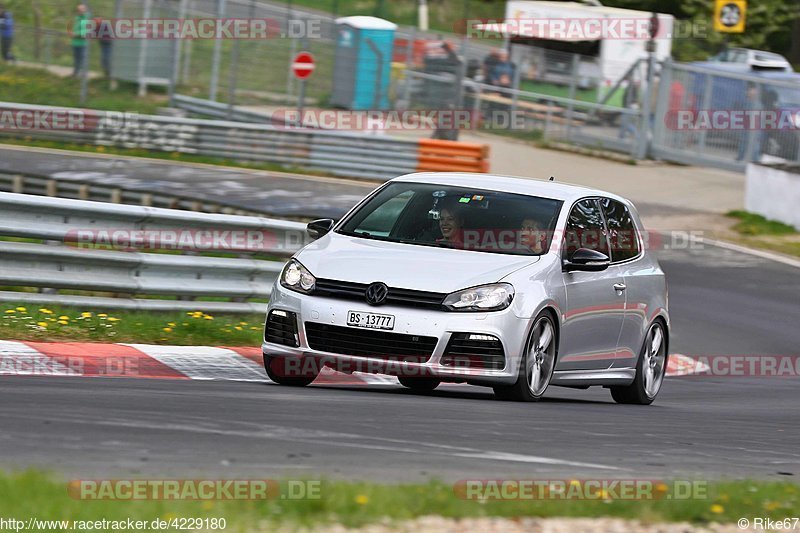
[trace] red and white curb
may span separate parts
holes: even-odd
[[[173,346],[138,344],[58,343],[9,341],[0,340],[0,376],[73,376],[96,377],[127,377],[157,379],[221,380],[226,381],[269,382],[264,370],[260,347]],[[325,369],[314,383],[347,385],[362,384],[394,385],[398,383],[394,377],[372,374],[356,373],[349,375]],[[709,371],[708,366],[686,355],[672,354],[669,361],[667,376],[685,376]]]

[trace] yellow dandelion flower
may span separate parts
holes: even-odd
[[[172,328],[168,327],[166,327],[161,329],[164,329],[162,330],[168,333],[173,331]]]
[[[82,312],[81,315],[81,317],[88,318],[93,316],[91,312]]]
[[[108,321],[112,322],[116,322],[122,320],[119,318],[114,317],[110,317],[109,316]]]
[[[209,315],[204,315],[202,318],[206,320],[214,320],[214,317]]]
[[[103,318],[109,317],[108,316],[108,315],[104,313],[101,313],[96,316]]]
[[[239,325],[245,326],[248,325],[248,322],[241,321],[243,322],[239,322]]]
[[[69,317],[65,315],[62,315],[57,318],[60,320],[67,320],[71,319]]]
[[[361,494],[360,494],[355,497],[355,502],[359,505],[366,505],[369,501],[369,500],[368,496]]]
[[[49,323],[41,321],[43,322],[38,322],[37,325],[41,327],[46,328],[48,327],[48,324]]]
[[[68,325],[69,323],[68,321],[64,320],[60,320],[59,319],[58,324],[63,325]]]
[[[715,514],[720,514],[724,512],[724,507],[718,504],[715,504],[710,507],[710,511]]]
[[[172,322],[170,322],[166,325],[170,327],[175,327],[176,325],[176,323]]]
[[[53,311],[46,308],[40,308],[39,311],[40,312],[44,314],[53,314]]]
[[[16,312],[17,311],[13,309],[12,309],[5,310],[5,313],[8,314],[15,314]]]
[[[238,331],[242,331],[243,329],[242,327],[237,325],[233,328]]]
[[[21,307],[16,307],[15,310],[21,312],[25,312],[28,310],[24,307],[23,307],[19,306]]]

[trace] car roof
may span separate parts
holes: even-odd
[[[394,178],[389,181],[435,184],[451,186],[457,186],[542,197],[561,200],[568,204],[583,197],[599,196],[611,198],[630,205],[627,199],[605,191],[588,187],[560,182],[527,177],[509,176],[486,173],[430,172],[420,172],[405,175]]]

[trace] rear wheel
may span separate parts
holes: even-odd
[[[441,383],[440,380],[434,378],[420,377],[398,377],[400,384],[409,389],[420,392],[428,392],[434,390]]]
[[[660,390],[666,371],[668,361],[667,350],[667,340],[664,326],[660,321],[656,321],[650,327],[645,337],[645,341],[636,368],[636,376],[633,382],[627,386],[614,386],[610,387],[613,399],[618,403],[648,405],[652,403]]]
[[[557,341],[555,326],[551,317],[548,313],[542,313],[536,320],[532,329],[525,355],[521,363],[517,381],[512,386],[500,386],[494,387],[495,394],[499,399],[519,401],[539,401],[549,385],[555,366]]]
[[[264,354],[263,359],[265,370],[269,379],[278,384],[283,385],[300,387],[308,385],[314,381],[319,373],[316,368],[316,364],[310,365],[303,365],[299,358],[283,357],[276,357]]]

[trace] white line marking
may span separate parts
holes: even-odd
[[[689,356],[681,354],[671,354],[669,357],[669,361],[666,376],[671,377],[675,377],[710,372],[710,367],[706,364]]]
[[[124,344],[136,349],[181,373],[192,379],[199,380],[221,380],[265,382],[269,381],[262,367],[231,350],[223,348],[203,346],[169,346],[138,344]]]
[[[80,373],[43,354],[31,347],[21,342],[0,340],[0,375],[28,375],[57,376],[76,376]]]
[[[766,251],[754,249],[731,243],[693,236],[690,236],[690,240],[702,244],[707,244],[721,248],[739,252],[770,260],[798,268],[800,268],[800,261],[778,254]]]

